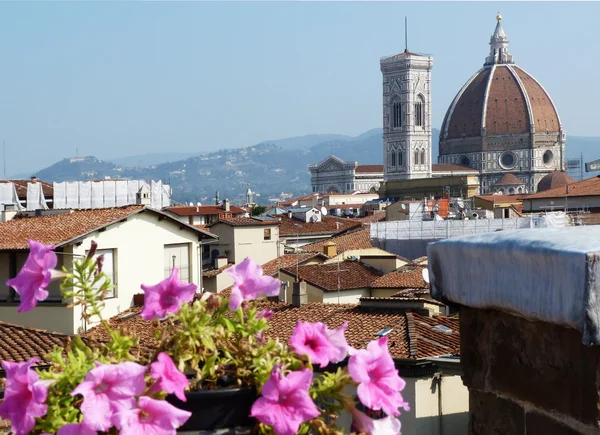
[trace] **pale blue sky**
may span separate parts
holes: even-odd
[[[378,58],[404,50],[404,15],[409,16],[409,50],[433,54],[433,123],[438,128],[450,102],[462,85],[483,64],[499,8],[515,62],[538,79],[553,97],[568,135],[600,135],[597,118],[600,88],[595,81],[600,64],[597,31],[600,3],[486,2],[475,3],[339,2],[241,2],[70,2],[52,3],[0,2],[0,139],[7,140],[8,173],[37,169],[76,153],[108,158],[151,152],[190,152],[251,145],[264,140],[316,133],[358,134],[381,125],[381,77]]]

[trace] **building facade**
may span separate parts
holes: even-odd
[[[381,59],[380,66],[383,77],[383,143],[384,177],[386,181],[419,178],[426,178],[431,176],[432,153],[431,116],[431,72],[433,64],[433,57],[429,55],[416,54],[406,50],[402,53]]]
[[[330,155],[318,164],[309,165],[309,170],[311,174],[312,193],[347,193],[355,191],[368,192],[375,192],[379,189],[381,181],[383,180],[383,165],[359,165],[357,162],[345,161],[333,155]]]
[[[508,50],[508,39],[501,25],[502,17],[498,14],[496,28],[490,40],[490,53],[481,69],[472,76],[457,94],[447,112],[441,129],[439,163],[452,163],[477,169],[480,173],[481,193],[490,193],[501,190],[495,185],[507,174],[512,174],[521,180],[524,192],[514,189],[516,193],[535,192],[538,182],[547,174],[555,170],[563,170],[565,166],[565,144],[566,136],[557,111],[549,95],[539,82],[515,64]]]

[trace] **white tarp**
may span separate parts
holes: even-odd
[[[92,192],[91,188],[92,182],[89,181],[85,182],[80,182],[79,187],[79,207],[82,209],[92,209],[92,202],[91,200]]]
[[[14,204],[17,210],[22,210],[23,208],[19,201],[19,200],[14,183],[10,182],[6,183],[2,182],[0,185],[0,204]]]
[[[116,206],[116,186],[115,181],[109,180],[105,180],[102,182],[104,185],[104,203],[103,207],[107,208]]]
[[[128,180],[127,183],[127,198],[128,204],[136,204],[137,198],[137,193],[139,190],[143,182],[141,182],[138,180]]]
[[[26,206],[27,210],[36,210],[41,209],[46,210],[49,208],[46,202],[46,200],[43,194],[43,189],[41,183],[27,183],[27,199]]]
[[[92,182],[91,189],[91,208],[95,209],[104,207],[104,189],[103,182]]]
[[[66,195],[67,194],[66,187],[66,182],[53,182],[53,209],[63,209],[67,208]]]
[[[120,207],[121,206],[129,205],[128,200],[128,184],[126,180],[119,180],[115,182],[116,194],[116,206]]]
[[[79,208],[79,182],[66,182],[66,208]]]
[[[161,209],[162,199],[161,201],[162,187],[162,181],[157,181],[159,182],[152,181],[151,184],[151,202],[150,207],[156,209]]]
[[[163,185],[162,193],[161,198],[161,208],[169,207],[171,204],[171,198],[172,194],[170,185]]]

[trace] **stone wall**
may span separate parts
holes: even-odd
[[[600,346],[583,346],[581,333],[575,329],[544,322],[529,320],[499,311],[487,309],[477,309],[460,306],[461,360],[464,373],[463,381],[469,389],[470,399],[470,416],[469,435],[498,434],[537,435],[557,435],[600,434],[599,388],[600,382]]]

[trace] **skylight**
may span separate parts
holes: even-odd
[[[386,336],[392,332],[393,330],[393,328],[384,328],[379,331],[375,333],[375,336],[381,337]]]
[[[436,329],[442,332],[447,333],[451,333],[452,331],[453,330],[445,326],[441,325],[437,325],[433,328]]]

